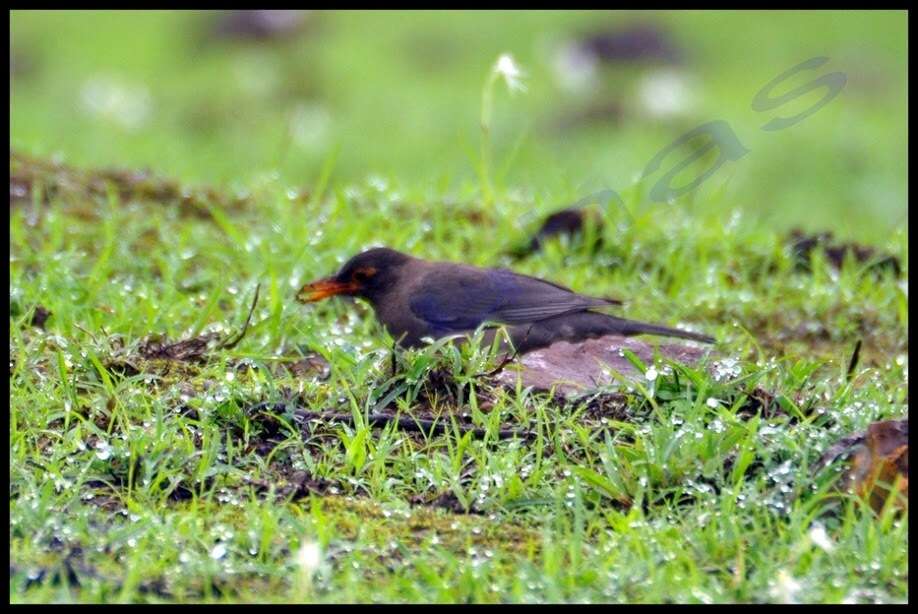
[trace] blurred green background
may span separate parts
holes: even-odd
[[[199,12],[11,12],[11,149],[86,166],[147,167],[182,180],[243,188],[264,175],[308,190],[327,162],[335,184],[378,176],[399,185],[465,194],[476,185],[482,86],[499,53],[510,52],[527,74],[525,93],[496,92],[493,125],[495,176],[505,191],[515,190],[546,211],[603,187],[627,192],[653,155],[687,130],[716,118],[727,122],[750,154],[726,165],[694,195],[698,201],[717,200],[779,229],[797,225],[869,241],[881,240],[907,221],[907,17],[905,12],[312,12],[294,17],[290,30],[263,39],[220,35],[219,15]],[[814,104],[825,92],[819,89],[771,113],[755,113],[750,102],[764,85],[789,68],[816,55],[831,58],[827,64],[786,83],[787,90],[833,70],[847,74],[847,84],[838,97],[800,124],[777,133],[759,129],[772,117],[792,115]],[[671,58],[601,61],[571,51],[587,36],[651,28],[674,52]]]

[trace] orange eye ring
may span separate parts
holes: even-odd
[[[376,274],[377,270],[372,267],[367,267],[358,269],[354,272],[352,276],[352,280],[362,283],[367,281]]]

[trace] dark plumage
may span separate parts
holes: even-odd
[[[344,265],[337,275],[305,285],[297,295],[302,302],[311,302],[339,294],[361,297],[371,303],[378,318],[401,345],[409,347],[421,346],[425,337],[436,338],[473,332],[482,323],[505,324],[515,349],[524,352],[548,346],[559,340],[575,341],[612,334],[624,335],[651,334],[683,338],[709,343],[715,341],[709,336],[620,318],[592,310],[621,303],[617,300],[584,296],[551,282],[501,269],[485,269],[457,263],[425,261],[387,248],[375,248],[357,255]]]

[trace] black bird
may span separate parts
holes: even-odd
[[[313,302],[338,294],[363,298],[372,305],[378,318],[397,342],[406,347],[420,347],[425,339],[472,333],[482,323],[505,325],[516,352],[521,353],[545,347],[561,340],[573,342],[612,334],[628,336],[640,334],[660,335],[713,343],[714,339],[706,335],[620,318],[593,310],[621,303],[613,299],[588,297],[551,282],[501,269],[485,269],[458,263],[425,261],[388,248],[374,248],[352,257],[336,275],[303,286],[296,297],[302,302]]]

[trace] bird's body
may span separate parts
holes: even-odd
[[[714,339],[696,333],[619,318],[592,310],[619,304],[616,300],[584,296],[551,282],[501,269],[486,269],[458,263],[425,261],[387,248],[377,248],[355,256],[333,277],[305,286],[298,294],[303,301],[319,300],[333,294],[347,294],[365,298],[372,305],[377,317],[396,341],[406,347],[423,346],[424,339],[469,334],[482,324],[505,325],[515,350],[521,353],[544,347],[561,340],[573,342],[608,335],[656,334],[709,342]],[[486,339],[493,339],[493,331]]]

